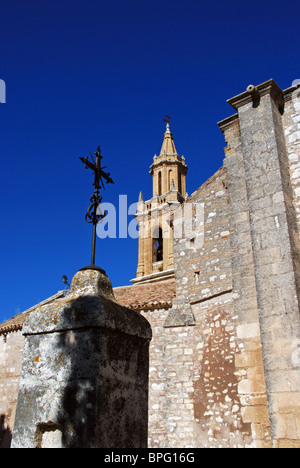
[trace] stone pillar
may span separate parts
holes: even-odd
[[[300,336],[299,290],[299,238],[290,180],[282,117],[284,111],[283,93],[274,81],[271,80],[256,87],[250,86],[246,92],[227,101],[238,111],[239,140],[239,147],[229,147],[225,164],[228,170],[230,200],[236,225],[233,248],[244,254],[243,267],[247,276],[242,275],[242,269],[237,270],[236,282],[244,283],[244,287],[234,291],[250,305],[244,320],[254,322],[255,309],[257,305],[262,346],[264,369],[273,447],[300,446],[300,362],[298,348]],[[247,295],[246,277],[253,291],[251,296]],[[245,229],[237,229],[237,222]],[[249,311],[253,311],[253,317],[249,317]]]
[[[241,414],[244,425],[250,424],[254,447],[259,448],[271,448],[271,438],[264,365],[262,349],[262,343],[256,286],[254,257],[252,244],[249,206],[247,192],[246,180],[239,123],[238,114],[219,124],[227,143],[225,150],[226,158],[224,164],[226,171],[226,186],[228,195],[230,211],[230,231],[233,301],[233,306],[236,317],[236,331],[239,344],[239,351],[235,356],[235,365],[238,382],[238,391],[242,404]]]
[[[146,319],[136,312],[124,308],[117,303],[114,297],[110,281],[103,271],[87,269],[79,272],[74,276],[69,293],[66,297],[47,306],[41,307],[32,313],[24,326],[25,343],[12,448],[140,448],[147,447],[148,416],[148,385],[149,345],[151,338],[151,328]]]
[[[140,277],[144,275],[144,240],[145,242],[144,233],[144,225],[142,220],[139,224],[139,229],[138,248],[138,263],[136,275],[138,277]]]

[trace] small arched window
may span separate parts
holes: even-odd
[[[182,193],[182,176],[180,172],[179,171],[178,178],[178,190],[181,195]]]
[[[161,195],[162,193],[162,182],[161,177],[161,173],[159,170],[158,177],[158,195]]]
[[[162,229],[157,227],[154,231],[153,234],[153,263],[163,261],[163,233]]]
[[[172,180],[174,184],[174,178],[173,171],[171,170],[169,170],[168,185],[169,192],[172,188]]]

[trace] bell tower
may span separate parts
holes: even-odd
[[[155,155],[153,163],[150,168],[150,173],[153,179],[153,197],[157,196],[159,197],[169,192],[174,188],[178,193],[178,194],[185,198],[186,196],[186,179],[187,167],[185,164],[185,160],[184,156],[179,156],[176,150],[169,123],[167,124],[161,149],[159,156]]]
[[[173,213],[177,208],[186,198],[186,176],[188,168],[186,165],[184,156],[179,156],[176,150],[168,117],[162,145],[159,155],[154,155],[153,162],[150,168],[150,172],[153,182],[153,195],[151,199],[147,201],[143,200],[142,192],[140,193],[136,216],[139,228],[139,246],[138,263],[136,277],[132,282],[137,283],[160,281],[174,276],[173,245]]]

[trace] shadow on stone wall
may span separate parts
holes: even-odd
[[[149,341],[130,333],[133,323],[139,323],[142,319],[136,312],[125,309],[109,299],[103,297],[85,296],[71,301],[62,313],[64,331],[55,334],[53,356],[54,357],[52,373],[57,369],[61,383],[56,394],[60,399],[59,410],[55,423],[40,424],[37,429],[38,446],[61,445],[69,448],[84,447],[117,447],[130,448],[146,446],[147,436],[148,351]],[[128,333],[121,332],[128,327]],[[103,320],[103,326],[99,326]]]
[[[61,395],[61,410],[57,422],[59,426],[50,428],[53,431],[62,430],[62,445],[69,448],[82,447],[141,447],[141,441],[147,441],[147,404],[148,382],[145,378],[148,374],[148,341],[130,334],[126,334],[108,327],[93,327],[92,311],[102,311],[104,306],[106,316],[125,322],[129,319],[139,321],[141,317],[135,312],[124,309],[108,299],[88,296],[74,300],[64,311],[64,317],[66,329],[68,320],[72,317],[72,324],[85,321],[84,316],[90,315],[90,322],[88,328],[74,329],[61,333],[56,354],[57,360],[57,366],[61,362],[68,374],[68,379]],[[67,368],[70,361],[71,367]]]
[[[10,426],[6,426],[5,421],[5,415],[1,414],[3,415],[0,415],[0,448],[10,448],[11,444],[12,437],[12,433],[9,427]]]

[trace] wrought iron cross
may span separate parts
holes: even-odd
[[[102,220],[105,216],[107,212],[101,213],[99,206],[101,204],[102,198],[100,195],[100,189],[103,188],[104,190],[104,180],[108,183],[114,183],[110,176],[110,173],[103,172],[106,167],[101,167],[101,161],[103,158],[101,154],[100,146],[98,146],[97,150],[94,154],[96,157],[96,162],[90,152],[92,162],[87,158],[80,157],[80,160],[84,163],[86,168],[92,169],[94,176],[94,180],[93,184],[95,188],[92,196],[90,200],[91,203],[87,211],[85,218],[86,222],[93,224],[92,250],[91,261],[91,267],[95,267],[96,236],[96,231],[98,222]]]

